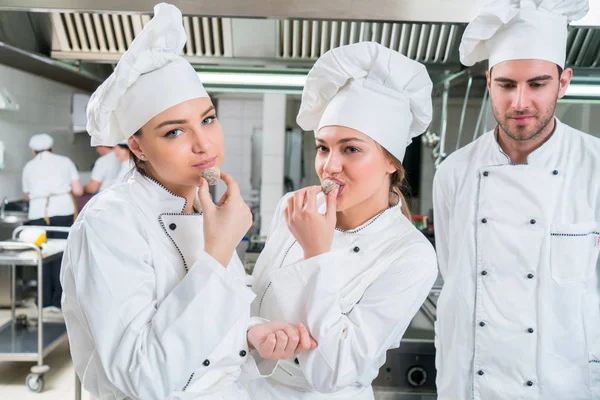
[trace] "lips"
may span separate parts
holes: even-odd
[[[216,165],[216,157],[211,157],[213,158],[208,159],[196,164],[192,165],[192,167],[198,169],[202,170],[210,168]]]
[[[532,119],[533,119],[533,116],[520,116],[518,117],[511,117],[515,122],[519,123],[523,123],[527,122]]]

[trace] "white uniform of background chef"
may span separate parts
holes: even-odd
[[[79,175],[76,167],[72,160],[65,156],[54,154],[53,150],[54,140],[50,135],[44,133],[31,136],[29,144],[35,157],[25,165],[22,177],[22,183],[25,200],[29,200],[29,225],[43,225],[69,227],[73,224],[76,207],[72,194],[79,196],[84,192],[79,180]],[[62,292],[59,279],[61,259],[46,264],[43,272],[44,292],[43,306],[52,310],[60,309]],[[49,233],[48,238],[66,238],[66,234],[58,233]]]
[[[121,167],[121,163],[114,152],[114,148],[109,146],[99,146],[95,148],[100,156],[96,161],[92,170],[91,179],[85,188],[86,193],[94,194],[107,188],[116,182]]]
[[[266,357],[290,357],[299,348],[311,348],[307,331],[284,323],[261,323],[250,319],[250,306],[255,294],[246,286],[243,267],[234,249],[252,223],[250,211],[243,201],[236,183],[226,174],[221,175],[229,187],[223,201],[218,207],[211,202],[207,183],[199,178],[200,171],[211,165],[220,165],[223,157],[223,135],[211,102],[192,66],[179,55],[186,41],[180,10],[165,3],[155,6],[155,16],[144,28],[121,59],[114,72],[94,93],[88,106],[88,131],[92,137],[92,144],[114,146],[126,138],[138,159],[139,167],[130,180],[110,187],[89,202],[73,226],[65,252],[61,278],[64,287],[63,308],[75,368],[86,389],[99,399],[246,399],[247,394],[237,381],[272,372],[275,363],[258,358],[248,347],[250,342]]]
[[[556,99],[564,95],[572,74],[570,69],[564,70],[568,21],[584,17],[588,1],[545,1],[496,1],[485,7],[480,14],[466,29],[460,49],[462,62],[468,66],[489,58],[488,84],[493,109],[498,127],[452,155],[442,163],[435,178],[434,195],[436,245],[444,286],[437,305],[436,339],[439,398],[445,400],[468,399],[488,400],[511,399],[570,400],[600,398],[600,278],[599,270],[600,230],[600,140],[563,124],[555,118]]]
[[[303,189],[282,199],[275,214],[266,245],[256,264],[254,289],[257,294],[252,313],[267,318],[276,318],[305,323],[319,344],[317,349],[281,362],[273,376],[250,384],[253,399],[374,399],[371,384],[385,360],[386,350],[399,346],[403,334],[429,292],[437,276],[435,253],[431,245],[404,214],[405,202],[396,192],[405,172],[400,162],[411,139],[424,132],[431,119],[431,81],[424,66],[376,43],[367,42],[342,47],[329,51],[318,60],[308,76],[297,121],[304,130],[314,130],[318,149],[315,165],[321,181],[330,176],[344,184],[339,194],[331,192],[325,200],[318,187]]]
[[[119,183],[125,181],[130,177],[134,170],[135,166],[131,157],[128,145],[126,139],[113,148],[114,153],[120,163],[120,167],[119,172],[115,180],[115,183]]]

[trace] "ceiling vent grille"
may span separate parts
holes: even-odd
[[[100,54],[122,54],[130,47],[133,40],[151,19],[150,15],[135,15],[87,13],[53,13],[52,17],[55,40],[53,51]],[[223,37],[224,31],[229,25],[229,18],[219,18],[192,16],[183,16],[184,26],[188,39],[183,52],[186,56],[217,57],[227,56]]]
[[[286,20],[281,20],[279,24],[279,57],[285,59],[314,60],[329,50],[336,47],[364,41],[374,41],[399,52],[414,60],[430,64],[444,64],[457,61],[458,47],[464,27],[456,24],[392,23],[349,21]]]

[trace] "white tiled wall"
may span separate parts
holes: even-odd
[[[251,189],[252,134],[254,129],[262,127],[263,109],[262,97],[220,97],[217,102],[217,115],[223,129],[225,140],[225,159],[222,167],[223,171],[232,175],[239,185],[243,196],[249,196]],[[215,190],[218,200],[227,188],[221,181]]]
[[[268,93],[264,95],[262,147],[262,176],[260,206],[261,222],[261,234],[266,234],[271,224],[271,221],[279,201],[284,193],[283,181],[284,175],[284,156],[286,121],[286,94]]]
[[[0,199],[6,196],[11,200],[22,198],[21,181],[21,172],[24,165],[33,157],[27,143],[33,134],[43,132],[51,134],[55,141],[55,152],[69,157],[73,160],[80,171],[89,171],[94,161],[97,157],[95,150],[89,146],[89,137],[86,133],[73,135],[71,127],[71,102],[72,96],[77,90],[69,86],[62,84],[8,67],[0,65],[0,87],[7,89],[20,108],[16,111],[0,110],[0,140],[4,142],[6,148],[5,157],[6,168],[0,171]]]

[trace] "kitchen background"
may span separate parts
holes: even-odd
[[[303,77],[317,58],[330,48],[359,41],[375,40],[427,65],[434,82],[434,119],[426,135],[413,141],[405,162],[412,191],[410,201],[412,212],[432,218],[432,183],[436,165],[448,154],[495,126],[485,91],[485,65],[466,68],[458,62],[458,45],[467,22],[476,14],[481,0],[361,1],[269,1],[221,0],[217,2],[172,1],[182,9],[189,40],[183,53],[197,68],[216,105],[217,114],[224,131],[226,159],[222,168],[238,181],[245,198],[255,213],[255,225],[250,233],[258,236],[267,230],[278,201],[285,192],[318,183],[313,164],[316,151],[312,132],[302,132],[294,121],[300,105]],[[21,171],[32,156],[27,144],[32,135],[43,131],[55,137],[55,152],[73,159],[85,185],[97,156],[85,131],[85,106],[91,92],[111,73],[118,59],[151,16],[153,1],[79,0],[0,0],[0,139],[5,148],[0,171],[0,198],[10,203],[22,198]],[[575,71],[573,86],[556,110],[559,119],[575,128],[600,137],[600,1],[592,0],[590,14],[570,28],[567,62]],[[433,399],[435,394],[433,359],[433,321],[441,280],[409,329],[400,350],[391,351],[376,383],[379,399]],[[26,398],[29,394],[24,383],[30,365],[23,369],[18,363],[0,362],[0,398]],[[75,394],[66,346],[54,359],[60,372],[39,396],[53,394],[62,399]],[[250,236],[240,249],[240,255],[251,265],[261,247],[262,239]],[[0,275],[0,292],[9,290],[8,275]],[[214,196],[219,197],[225,188],[219,185]]]

